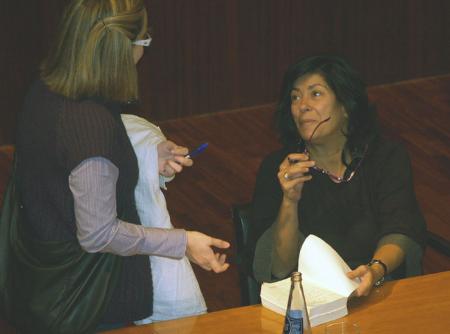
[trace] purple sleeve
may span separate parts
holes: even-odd
[[[77,230],[77,237],[82,248],[88,252],[107,252],[125,256],[140,254],[162,256],[174,258],[181,258],[185,255],[187,240],[186,230],[180,229],[173,229],[151,228],[128,223],[118,219],[116,211],[116,184],[119,172],[116,166],[109,160],[99,157],[95,157],[84,160],[69,174],[69,185],[74,198],[74,207]]]

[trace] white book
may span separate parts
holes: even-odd
[[[348,314],[347,303],[348,298],[359,285],[359,279],[350,280],[346,275],[350,268],[334,249],[323,240],[313,235],[309,235],[305,240],[300,251],[298,263],[298,271],[302,273],[302,283],[309,316],[312,327],[316,326],[320,324],[340,318]],[[261,289],[261,297],[262,305],[280,314],[284,315],[286,311],[291,282],[290,277],[274,283],[263,283]]]

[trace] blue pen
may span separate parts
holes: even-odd
[[[191,159],[196,156],[202,152],[208,147],[208,143],[204,143],[199,146],[193,151],[187,154],[185,157]]]

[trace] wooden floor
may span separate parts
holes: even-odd
[[[210,143],[207,151],[195,158],[195,166],[186,170],[168,185],[166,195],[170,213],[175,226],[196,230],[231,241],[233,246],[228,252],[231,262],[235,253],[234,229],[231,217],[231,206],[235,203],[244,203],[251,200],[257,169],[261,160],[265,155],[279,146],[272,124],[274,104],[252,108],[163,122],[159,125],[169,139],[192,148],[204,142]],[[442,76],[373,87],[369,89],[370,98],[378,107],[381,122],[387,135],[399,138],[407,145],[412,158],[417,196],[427,221],[429,229],[450,241],[450,75]],[[237,269],[234,264],[226,273],[216,275],[194,267],[210,311],[240,306],[240,300]],[[425,273],[450,270],[450,259],[435,252],[431,249],[427,249],[424,266]],[[0,162],[0,178],[4,178],[9,169]],[[0,159],[5,157],[0,148]],[[0,323],[0,333],[5,332]]]

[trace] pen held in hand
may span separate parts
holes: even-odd
[[[203,152],[208,146],[208,143],[203,143],[194,150],[186,155],[185,157],[191,159],[196,156]]]

